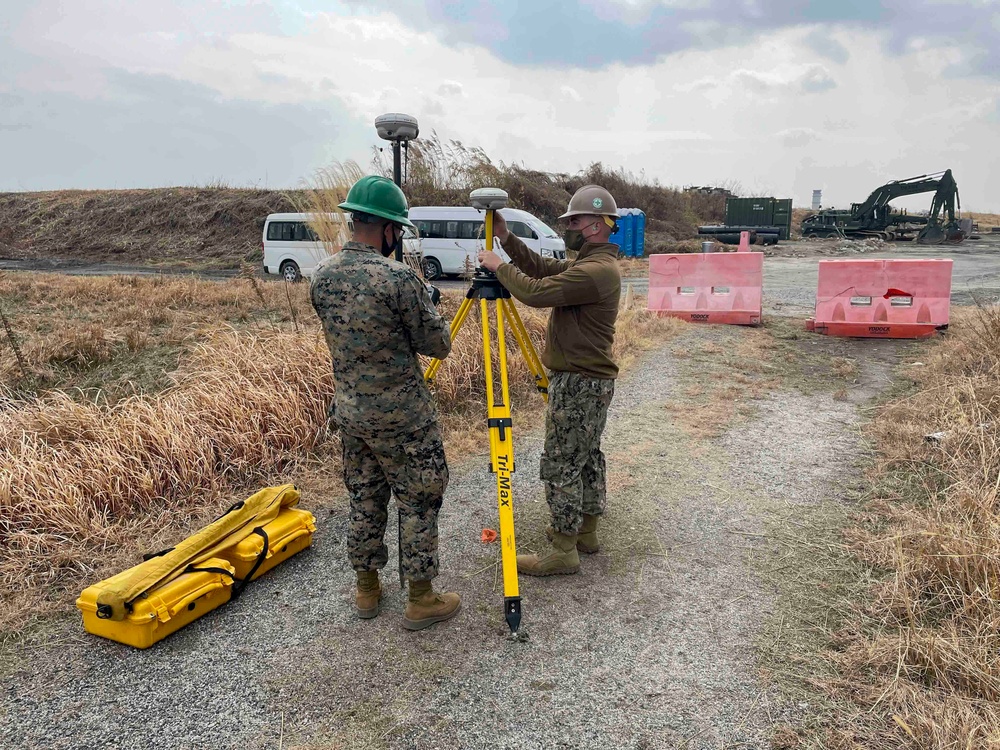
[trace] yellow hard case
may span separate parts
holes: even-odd
[[[141,649],[147,648],[230,600],[236,572],[232,564],[225,559],[211,558],[197,565],[198,569],[217,569],[187,572],[168,582],[149,590],[131,602],[130,610],[124,619],[117,621],[98,617],[97,597],[100,590],[96,585],[85,589],[76,603],[83,614],[84,627],[87,632]]]
[[[316,528],[314,516],[310,512],[294,508],[283,508],[276,518],[262,527],[268,538],[268,550],[265,558],[254,574],[251,581],[312,544],[312,535]],[[263,537],[256,533],[252,533],[232,547],[219,551],[219,556],[225,558],[235,569],[237,578],[243,580],[249,575],[262,551],[264,543]]]

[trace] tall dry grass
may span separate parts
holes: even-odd
[[[335,162],[316,171],[310,185],[298,194],[296,204],[297,210],[310,216],[310,226],[322,242],[327,251],[331,254],[338,252],[349,236],[347,229],[348,218],[338,205],[346,200],[350,187],[365,175],[363,171],[354,161],[343,162]]]
[[[1000,748],[1000,506],[1000,308],[992,307],[956,315],[948,336],[922,364],[906,368],[915,390],[880,407],[869,430],[881,456],[874,470],[877,494],[851,537],[854,549],[867,563],[886,574],[867,606],[855,614],[852,626],[840,634],[833,661],[842,676],[829,687],[855,705],[858,711],[843,718],[827,738],[829,748]]]
[[[442,141],[436,134],[411,143],[404,186],[411,205],[467,205],[469,192],[473,189],[486,186],[500,187],[508,192],[512,207],[526,210],[554,226],[575,190],[587,184],[599,184],[610,190],[621,208],[641,208],[647,216],[651,250],[659,244],[696,236],[697,224],[723,220],[725,200],[723,196],[692,193],[662,185],[655,179],[596,163],[573,175],[548,173],[491,159],[482,149],[467,146],[457,141]],[[387,176],[391,175],[391,164],[385,154],[376,151],[374,169]]]
[[[160,514],[165,509],[181,514],[218,500],[220,496],[287,470],[302,453],[316,447],[325,434],[326,405],[332,397],[333,382],[325,343],[316,333],[298,335],[276,331],[245,335],[233,331],[221,333],[186,356],[171,388],[155,396],[135,396],[109,406],[77,401],[58,391],[24,402],[8,401],[0,415],[0,578],[5,592],[60,582],[60,571],[66,568],[90,573],[110,540],[121,541],[118,526]]]
[[[972,212],[966,212],[962,215],[978,223],[981,231],[988,232],[994,227],[1000,227],[1000,214],[994,213]]]
[[[104,402],[170,385],[163,370],[176,368],[178,355],[205,339],[222,325],[259,331],[291,328],[312,311],[303,285],[264,284],[253,276],[220,283],[195,278],[114,276],[82,278],[53,274],[0,273],[0,300],[11,330],[0,335],[0,351],[12,352],[16,348],[21,357],[0,356],[0,389],[23,394],[54,388],[84,388]]]

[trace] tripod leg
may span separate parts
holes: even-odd
[[[450,338],[453,343],[469,312],[472,307],[472,296],[466,296],[451,323],[450,328]],[[439,359],[433,359],[430,363],[423,377],[427,383],[432,383],[443,361]]]
[[[505,618],[512,633],[517,634],[521,617],[521,603],[518,584],[513,514],[513,495],[511,477],[514,459],[513,448],[512,421],[510,413],[504,316],[501,306],[496,309],[497,325],[497,340],[500,375],[500,402],[496,400],[494,388],[488,308],[485,300],[481,300],[481,306],[488,415],[491,452],[491,468],[496,473],[504,594]]]
[[[536,388],[543,394],[543,398],[547,401],[548,397],[548,379],[536,350],[521,319],[512,299],[507,298],[501,300],[501,305],[508,320],[511,324],[512,331],[527,365],[535,380]]]

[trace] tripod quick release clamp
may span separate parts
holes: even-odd
[[[480,266],[476,271],[469,290],[467,293],[468,298],[478,298],[486,300],[508,299],[512,298],[510,292],[504,287],[495,274]]]

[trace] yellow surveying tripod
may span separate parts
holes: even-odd
[[[473,306],[473,300],[479,299],[486,384],[488,428],[490,439],[491,471],[496,474],[504,593],[504,615],[512,635],[517,638],[521,617],[521,600],[519,595],[513,513],[513,493],[511,475],[514,469],[513,439],[509,395],[506,350],[507,325],[517,343],[539,390],[547,401],[548,380],[536,351],[510,295],[493,273],[478,267],[468,292],[450,326],[450,337],[453,342]],[[487,251],[493,250],[493,228],[495,211],[506,206],[508,197],[505,191],[493,188],[484,188],[471,192],[472,207],[485,211],[485,247]],[[496,302],[496,335],[499,364],[500,399],[496,398],[492,359],[492,340],[488,302]],[[432,383],[441,365],[441,360],[434,359],[423,376],[428,383]]]

